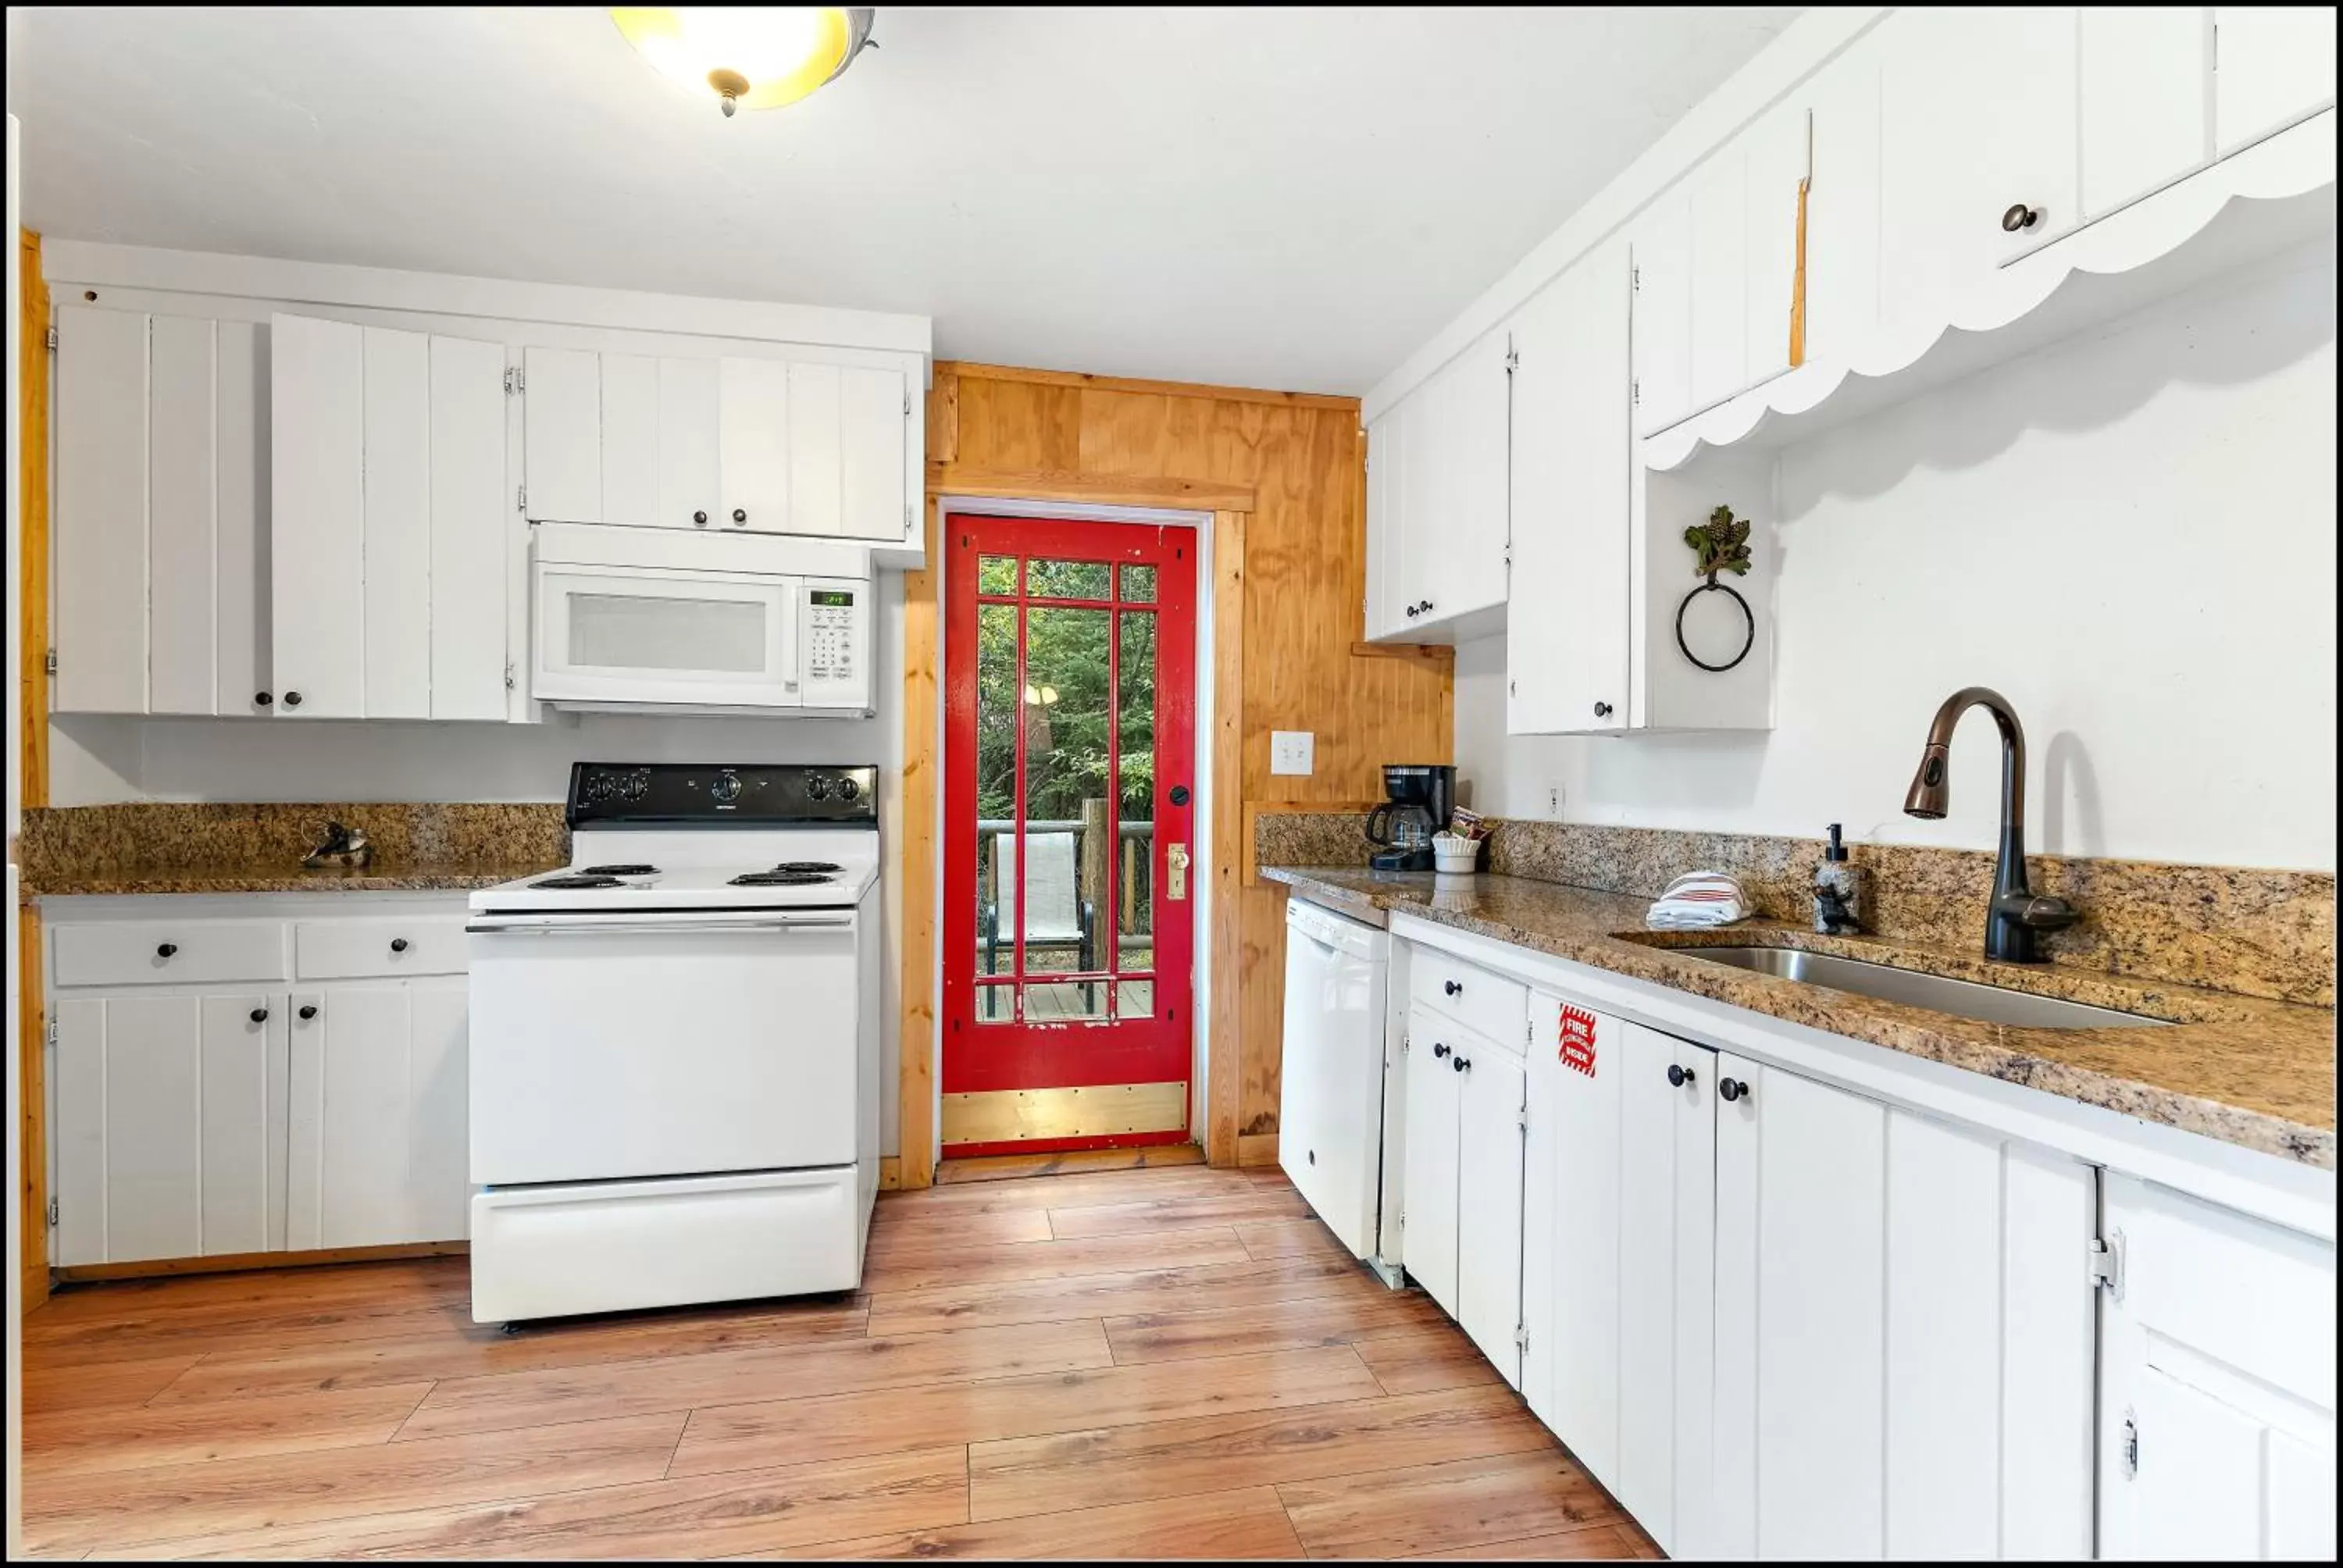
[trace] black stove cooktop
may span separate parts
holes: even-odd
[[[828,883],[833,879],[830,873],[822,871],[780,868],[772,870],[745,873],[729,879],[729,885],[748,887],[790,886]]]
[[[578,875],[619,878],[650,876],[658,873],[661,868],[647,863],[619,863],[588,866],[582,869]]]
[[[779,873],[799,873],[830,874],[839,872],[842,868],[838,862],[791,860],[781,862],[771,868],[769,872]]]
[[[607,874],[571,873],[558,875],[531,883],[533,889],[562,890],[613,888],[624,885],[619,877]]]

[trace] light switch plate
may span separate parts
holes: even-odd
[[[1272,731],[1270,770],[1272,775],[1312,775],[1314,768],[1314,733],[1306,731]]]

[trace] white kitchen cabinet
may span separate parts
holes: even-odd
[[[434,426],[430,340],[424,335],[370,327],[363,329],[364,516],[363,520],[363,715],[377,718],[422,719],[431,711]]]
[[[2336,1275],[2334,1245],[2238,1215],[2112,1171],[2105,1179],[2103,1227],[2119,1254],[2119,1283],[2105,1299],[2098,1413],[2099,1554],[2112,1558],[2333,1560],[2336,1551]]]
[[[428,344],[427,709],[432,719],[501,720],[508,715],[508,499],[506,471],[504,348],[498,344],[436,337]]]
[[[281,994],[249,993],[60,999],[55,1005],[56,1090],[52,1131],[56,1147],[57,1233],[53,1262],[65,1266],[262,1251],[281,1247],[284,1218],[283,1142],[287,1047]]]
[[[271,350],[265,328],[254,322],[224,320],[215,323],[215,538],[211,577],[216,638],[215,709],[220,716],[263,716],[273,712],[273,611],[266,568],[271,497]]]
[[[1523,1139],[1525,1125],[1525,1071],[1521,1055],[1487,1039],[1458,1040],[1453,1075],[1460,1081],[1458,1101],[1457,1321],[1496,1369],[1517,1389],[1521,1382]]]
[[[1614,244],[1584,259],[1523,307],[1513,328],[1518,359],[1513,391],[1513,557],[1507,622],[1508,732],[1525,733],[1624,729],[1629,711],[1631,541],[1628,264],[1625,246]]]
[[[659,523],[667,527],[708,528],[720,527],[720,386],[717,361],[664,357],[659,363]]]
[[[669,522],[661,510],[659,425],[660,360],[644,355],[604,354],[599,361],[600,394],[599,457],[601,477],[601,510],[603,521],[615,526],[649,527]]]
[[[2214,6],[2214,117],[2217,151],[2224,156],[2334,104],[2336,99],[2337,17],[2332,6]]]
[[[56,711],[140,714],[146,711],[148,658],[149,317],[145,314],[63,305],[57,309],[55,613],[59,656],[53,701]]]
[[[149,509],[146,550],[150,591],[146,612],[149,649],[146,711],[173,714],[211,714],[216,706],[216,606],[211,586],[216,547],[216,323],[208,319],[159,316],[151,321],[148,415]]]
[[[355,985],[294,990],[289,1078],[287,1246],[297,1249],[340,1248],[462,1237],[467,1222],[467,1120],[464,989],[458,981],[419,981],[387,986]]]
[[[2211,155],[2207,84],[2211,69],[2212,30],[2207,11],[2201,7],[2094,6],[2081,8],[2077,43],[2080,216],[2087,220],[2105,215],[2200,166]]]
[[[274,668],[281,686],[274,711],[293,718],[362,718],[367,692],[364,603],[366,508],[365,328],[345,322],[277,314],[271,319],[272,442],[271,590]]]
[[[1383,480],[1371,485],[1369,529],[1384,546],[1385,560],[1371,593],[1370,632],[1395,640],[1451,641],[1493,628],[1493,616],[1505,604],[1510,508],[1510,335],[1502,327],[1484,335],[1378,425],[1376,461],[1385,465]]]
[[[1660,197],[1631,230],[1634,423],[1637,434],[1647,434],[1674,424],[1694,411],[1691,334],[1692,211],[1688,188],[1679,186]]]
[[[1463,1088],[1450,1064],[1461,1030],[1419,1007],[1410,1012],[1407,1037],[1403,1221],[1406,1274],[1453,1318],[1459,1312],[1459,1111]]]
[[[590,523],[603,521],[600,443],[602,430],[600,357],[589,351],[529,347],[523,354],[524,422],[524,482],[527,495],[526,515],[532,520]]]
[[[790,439],[798,417],[819,425],[824,414],[830,416],[834,438],[835,398],[807,397],[801,412],[793,398],[799,368],[779,360],[726,357],[718,362],[719,525],[730,528],[779,531],[789,528],[792,510]],[[822,498],[815,497],[809,510],[819,510]],[[829,371],[834,378],[834,367],[809,367]],[[827,498],[834,512],[835,494]]]
[[[1937,324],[1948,319],[1955,303],[1995,269],[2076,226],[2079,218],[2077,164],[2077,12],[2075,6],[1901,8],[1881,24],[1877,36],[1882,68],[1880,272],[1885,320]]]

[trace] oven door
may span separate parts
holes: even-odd
[[[474,1184],[489,1186],[849,1165],[857,1159],[857,917],[851,910],[474,916],[468,925],[470,965],[470,1173]]]
[[[544,562],[536,568],[537,631],[531,696],[542,700],[610,703],[654,703],[753,708],[794,708],[801,705],[800,578],[770,575],[715,573]]]

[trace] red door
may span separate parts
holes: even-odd
[[[942,1144],[948,1156],[1188,1141],[1190,1111],[1195,562],[1192,530],[1139,525],[954,515],[946,532],[946,809]]]

